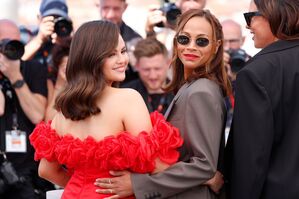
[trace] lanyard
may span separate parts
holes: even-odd
[[[18,116],[17,112],[18,114],[17,101],[17,97],[15,93],[11,90],[12,88],[11,86],[10,89],[5,90],[5,95],[6,95],[8,100],[12,103],[10,103],[11,107],[10,105],[12,112],[12,128],[13,130],[17,130],[19,126],[18,121]],[[7,102],[6,104],[8,104]]]

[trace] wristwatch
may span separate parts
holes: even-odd
[[[26,82],[22,79],[19,79],[21,80],[17,80],[14,84],[13,82],[12,86],[14,89],[17,88],[21,88],[25,83]]]

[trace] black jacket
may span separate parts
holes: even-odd
[[[230,186],[231,199],[299,199],[299,40],[292,41],[278,41],[273,43],[262,50],[248,62],[244,69],[239,72],[237,76],[236,89],[236,97],[233,123],[226,149],[226,164],[231,187]]]

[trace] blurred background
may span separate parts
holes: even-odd
[[[240,23],[243,28],[243,32],[246,37],[245,43],[243,47],[247,50],[249,54],[254,55],[258,50],[254,48],[252,38],[249,32],[245,27],[245,22],[243,16],[243,12],[247,12],[249,6],[250,0],[207,0],[207,4],[206,8],[212,11],[217,16],[220,21],[230,18]],[[19,26],[23,25],[29,29],[33,29],[38,24],[37,15],[39,12],[39,7],[41,0],[0,0],[0,18],[9,18],[16,22]],[[152,4],[161,4],[161,0],[127,0],[129,5],[124,15],[124,21],[131,27],[137,31],[140,35],[145,36],[144,26],[147,14],[148,6]],[[69,8],[69,15],[73,21],[75,29],[83,23],[92,20],[100,19],[99,11],[96,6],[97,0],[66,0]]]

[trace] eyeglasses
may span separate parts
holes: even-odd
[[[257,16],[262,16],[260,12],[258,11],[254,11],[256,12],[248,12],[243,14],[247,25],[249,28],[251,24],[252,17]]]
[[[195,42],[198,47],[204,47],[208,46],[210,42],[209,39],[202,37],[200,37],[196,39]],[[182,45],[187,45],[189,44],[191,40],[188,36],[182,35],[178,35],[176,38],[177,42]]]

